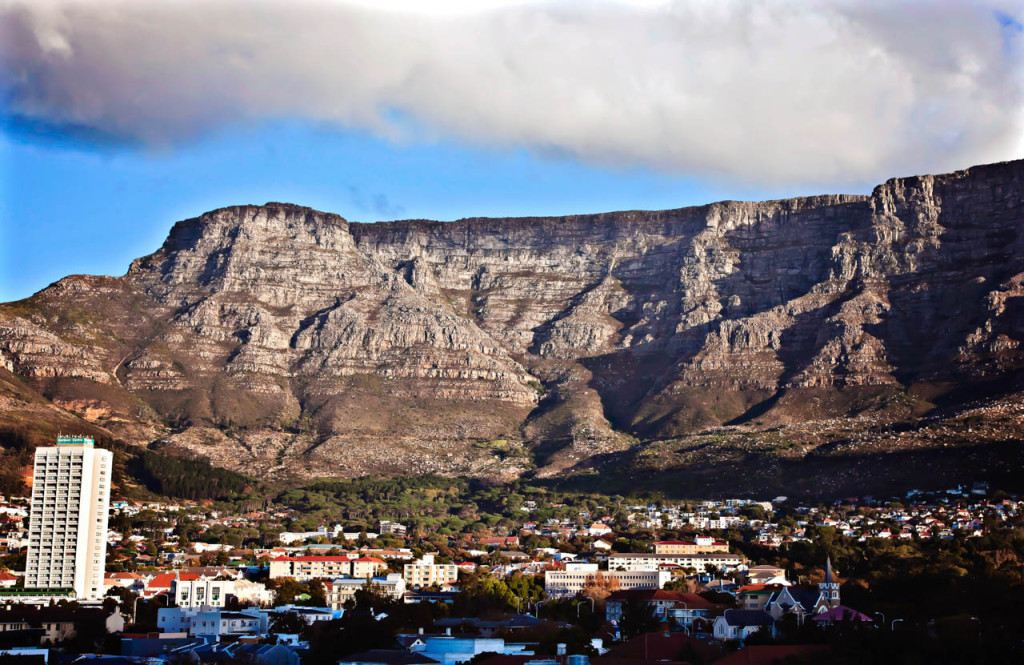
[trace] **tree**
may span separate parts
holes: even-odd
[[[608,596],[619,588],[619,582],[616,576],[605,575],[600,570],[593,575],[588,576],[581,594],[585,597],[594,600],[595,604],[603,605]]]
[[[274,614],[269,627],[269,633],[273,635],[284,634],[301,634],[308,626],[305,620],[295,612],[279,612]]]
[[[631,594],[626,600],[623,606],[622,614],[619,624],[620,629],[625,637],[631,637],[656,630],[660,622],[654,613],[652,606],[638,594]]]

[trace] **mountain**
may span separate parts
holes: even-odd
[[[1024,160],[939,175],[888,180],[868,196],[832,195],[755,203],[730,201],[668,211],[632,211],[570,217],[350,223],[338,216],[284,203],[224,208],[175,224],[159,251],[135,261],[124,277],[69,276],[25,300],[0,306],[0,430],[68,427],[69,420],[166,453],[208,457],[215,465],[263,477],[298,478],[376,474],[440,473],[501,478],[602,474],[627,484],[657,476],[709,488],[747,474],[784,473],[819,478],[809,485],[841,489],[837,475],[858,468],[875,478],[898,455],[939,455],[924,465],[939,474],[964,472],[963,460],[1021,439],[1024,358]],[[904,481],[913,480],[913,465],[901,464]],[[1004,455],[981,463],[999,467]]]

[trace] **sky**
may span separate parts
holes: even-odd
[[[405,0],[177,1],[149,0],[0,0],[0,302],[23,298],[70,273],[123,275],[132,259],[157,250],[173,222],[225,205],[287,201],[333,212],[355,221],[483,216],[558,215],[628,209],[667,209],[725,199],[755,200],[834,192],[866,193],[889,177],[950,171],[976,164],[1024,157],[1024,9],[1016,2],[977,0],[885,1],[631,0],[440,0],[428,3]]]

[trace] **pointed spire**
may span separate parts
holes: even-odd
[[[828,556],[827,559],[824,581],[825,584],[830,584],[834,583],[834,577],[831,562],[830,556]]]

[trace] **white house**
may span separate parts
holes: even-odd
[[[774,622],[770,614],[762,610],[746,610],[728,609],[720,616],[715,619],[713,630],[714,640],[745,640],[752,634],[763,628],[767,629],[774,638],[775,633]]]

